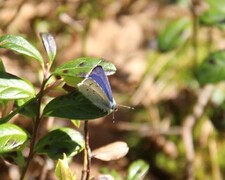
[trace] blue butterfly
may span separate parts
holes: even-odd
[[[109,113],[113,112],[117,110],[117,105],[112,95],[112,91],[107,77],[102,67],[103,66],[97,65],[99,66],[94,67],[86,77],[83,81],[78,84],[78,88],[80,92],[96,106],[101,109]]]

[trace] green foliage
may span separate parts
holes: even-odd
[[[71,121],[75,127],[79,128],[81,123],[81,121],[79,120],[71,120]]]
[[[207,11],[202,15],[200,17],[200,22],[205,25],[210,26],[212,25],[217,26],[223,28],[224,28],[225,14],[224,12],[219,11],[215,9],[211,9]]]
[[[225,132],[225,103],[224,103],[219,106],[221,107],[219,107],[214,111],[213,112],[211,115],[211,121],[216,129],[221,132]]]
[[[114,169],[110,169],[106,167],[104,167],[100,169],[101,173],[106,174],[110,174],[114,179],[119,180],[123,180],[122,176],[115,170]]]
[[[127,155],[134,159],[144,158],[146,161],[138,160],[127,165],[129,170],[121,176],[120,172],[108,167],[102,170],[103,175],[95,178],[106,178],[109,174],[117,180],[125,179],[130,180],[143,179],[147,173],[155,173],[154,168],[159,169],[166,174],[172,175],[173,179],[182,179],[183,173],[187,171],[187,158],[189,147],[185,147],[185,140],[182,135],[187,125],[186,121],[190,116],[194,118],[191,137],[193,142],[195,157],[192,165],[195,171],[193,179],[215,179],[215,170],[224,176],[224,147],[225,113],[224,102],[225,92],[223,88],[225,77],[224,70],[225,52],[219,48],[224,47],[223,32],[217,28],[224,28],[225,13],[225,0],[207,0],[203,2],[208,4],[206,10],[204,5],[193,2],[190,7],[190,0],[171,0],[162,6],[167,11],[161,11],[161,6],[157,6],[160,1],[145,7],[155,8],[151,17],[157,16],[150,24],[145,20],[141,22],[141,29],[145,31],[144,38],[150,38],[153,43],[157,42],[158,49],[149,49],[145,46],[149,39],[141,39],[137,49],[147,53],[146,68],[136,69],[128,63],[126,67],[136,71],[146,70],[140,83],[132,82],[128,87],[135,86],[129,94],[134,93],[132,101],[136,106],[134,113],[129,113],[129,119],[125,116],[124,120],[127,124],[118,128],[127,130],[125,134],[129,137],[130,145],[134,149]],[[34,85],[23,78],[8,73],[2,61],[0,61],[0,107],[2,111],[2,117],[0,121],[0,151],[1,158],[20,167],[25,167],[30,158],[25,156],[29,145],[34,147],[33,155],[40,155],[44,158],[50,158],[57,161],[55,172],[58,179],[76,179],[76,170],[70,170],[67,155],[71,159],[85,148],[83,136],[79,132],[69,128],[61,128],[45,133],[47,127],[40,126],[42,121],[52,117],[59,117],[67,120],[66,125],[70,120],[78,128],[92,119],[102,117],[108,114],[94,105],[77,90],[77,84],[83,80],[95,66],[101,65],[108,76],[116,72],[116,67],[111,63],[101,58],[85,57],[73,59],[56,67],[56,55],[59,54],[60,60],[64,56],[56,51],[66,44],[62,44],[58,49],[53,37],[50,33],[41,33],[41,39],[47,55],[45,61],[40,52],[23,37],[15,35],[5,35],[0,37],[0,48],[7,49],[26,56],[42,67],[39,77],[40,81]],[[68,23],[72,26],[63,27],[56,21],[49,22],[44,18],[35,18],[35,26],[40,25],[34,32],[40,32],[40,29],[50,29],[62,39],[64,43],[71,39],[81,41],[83,53],[88,42],[84,42],[92,26],[91,19],[101,17],[106,13],[110,15],[111,21],[115,13],[116,30],[124,30],[127,24],[126,18],[133,13],[143,9],[142,1],[131,1],[119,4],[114,1],[103,1],[96,0],[77,2],[76,8],[70,4],[64,3],[56,10],[60,15],[65,12],[70,18]],[[19,130],[8,123],[16,115],[22,115],[31,118],[30,122],[34,128],[30,139],[25,131]],[[91,151],[91,158],[105,156],[99,159],[111,161],[114,152],[123,153],[120,148],[109,146],[102,153]],[[168,14],[166,5],[173,3],[172,11],[177,9],[177,3],[185,5],[186,10],[181,13],[179,11]],[[213,87],[212,97],[201,96],[208,84]],[[137,52],[126,52],[130,56],[125,56],[121,53],[118,57],[133,58]],[[39,141],[33,141],[40,130],[44,133]],[[158,22],[167,22],[162,27],[159,33]],[[115,52],[118,52],[117,39],[114,39]],[[215,142],[216,146],[211,149],[211,142]],[[105,8],[104,3],[114,3]],[[98,20],[95,26],[102,23]],[[160,18],[166,14],[165,20]],[[141,15],[133,20],[141,19]],[[153,29],[147,29],[153,24]],[[212,123],[215,129],[210,128]],[[126,15],[124,19],[119,16]],[[71,48],[72,43],[66,47]],[[54,91],[54,96],[50,93]]]
[[[29,117],[33,118],[36,117],[37,109],[37,98],[33,98],[27,101],[27,99],[21,99],[20,101],[20,99],[16,101],[18,107],[17,108],[18,112],[23,115]]]
[[[20,106],[13,111],[9,114],[1,118],[0,119],[0,124],[2,124],[7,122],[17,114],[19,113],[24,114],[28,116],[32,117],[36,116],[36,110],[34,106],[32,105],[36,104],[36,100],[38,99],[35,98],[33,98],[27,101],[26,100],[25,98],[24,101],[25,99],[25,103]],[[32,107],[30,106],[31,104],[32,106]]]
[[[98,65],[101,65],[103,68],[106,74],[109,75],[114,74],[116,70],[116,67],[111,63],[101,58],[83,57],[79,58],[78,58],[65,63],[62,65],[56,68],[54,72],[52,73],[55,75],[57,75],[65,77],[74,77],[72,78],[81,77],[85,77],[90,71],[94,67]]]
[[[149,166],[145,161],[141,160],[137,160],[131,164],[130,165],[128,169],[128,172],[126,180],[142,180],[145,176],[149,169]]]
[[[45,116],[62,117],[60,118],[75,119],[86,120],[98,118],[104,116],[108,114],[106,111],[102,110],[97,107],[89,100],[85,97],[80,92],[77,91],[58,97],[49,102],[44,109],[43,115],[44,114]]]
[[[44,116],[49,117],[51,116],[69,119],[73,119],[86,120],[98,118],[107,115],[108,113],[98,108],[90,101],[82,95],[83,94],[74,88],[72,92],[68,92],[63,89],[63,84],[76,86],[96,65],[101,65],[108,76],[116,71],[116,67],[111,63],[99,58],[84,57],[72,60],[58,67],[52,73],[50,70],[54,62],[56,55],[56,45],[53,36],[48,33],[42,33],[41,38],[47,54],[48,61],[45,63],[39,51],[25,39],[19,36],[11,35],[5,35],[0,37],[0,48],[12,50],[20,54],[31,57],[41,65],[42,69],[43,77],[40,89],[37,93],[32,84],[28,81],[6,72],[2,60],[0,63],[0,101],[3,107],[10,103],[13,105],[0,120],[0,153],[3,158],[7,159],[21,167],[25,167],[22,173],[22,177],[25,175],[27,168],[26,164],[29,164],[34,154],[41,155],[46,155],[51,159],[56,160],[63,157],[63,154],[71,157],[75,156],[83,150],[85,146],[84,138],[79,132],[69,128],[58,128],[44,135],[39,141],[35,143],[35,139],[38,127],[40,122]],[[22,151],[28,138],[28,134],[16,125],[6,123],[17,114],[21,114],[33,119],[34,132],[33,132],[30,144],[30,154],[26,161]],[[66,157],[65,155],[63,160],[59,160],[56,169],[56,174],[59,179],[71,179],[75,178],[75,175],[71,175],[68,165],[66,162]],[[52,98],[53,97],[48,96],[48,92],[57,88],[59,91],[65,93]],[[75,122],[76,127],[80,125]],[[47,98],[47,101],[42,100]]]
[[[143,160],[140,159],[133,162],[129,165],[127,175],[126,173],[126,178],[123,178],[116,170],[107,168],[108,167],[102,168],[101,167],[101,172],[104,174],[109,174],[117,180],[123,180],[121,179],[132,180],[140,180],[144,179],[149,170],[149,164],[148,164]]]
[[[39,51],[32,45],[26,40],[23,37],[14,35],[4,35],[0,37],[0,48],[4,48],[7,49],[12,50],[18,53],[29,56],[33,58],[39,62],[42,66],[44,64],[43,59]]]
[[[55,171],[56,177],[57,175],[58,180],[72,180],[76,179],[76,174],[75,172],[73,176],[69,167],[68,161],[66,156],[64,153],[63,159],[59,159],[56,166]]]
[[[38,141],[35,147],[35,153],[40,154],[45,154],[49,156],[52,159],[56,160],[63,157],[63,153],[64,153],[68,156],[73,156],[77,154],[84,149],[84,141],[83,137],[79,132],[74,130],[70,128],[61,128],[52,131],[47,134]]]
[[[101,110],[94,105],[88,100],[80,93],[77,93],[72,93],[53,99],[44,109],[44,115],[49,116],[61,117],[65,118],[74,119],[92,119],[100,117],[108,114]],[[80,77],[85,77],[89,73],[91,69],[97,65],[101,65],[108,75],[113,74],[116,70],[115,66],[111,63],[99,58],[83,57],[68,62],[64,64],[57,68],[52,74],[56,76],[62,76],[65,80],[66,84],[69,77],[70,78],[68,83],[69,85],[78,83],[77,78]],[[31,98],[35,96],[35,92],[33,86],[28,82],[20,78],[10,74],[2,71],[0,74],[0,99],[24,99]],[[42,64],[43,62],[39,52],[28,42],[24,38],[17,36],[11,35],[1,36],[0,40],[1,48],[5,48],[13,50],[22,54],[30,56],[36,59]],[[50,67],[55,57],[56,53],[56,46],[53,37],[47,33],[43,33],[41,36],[50,62],[48,64],[49,68]],[[6,122],[16,114],[20,111],[16,109],[14,112],[4,118],[1,122]],[[34,117],[34,111],[26,115]],[[20,110],[21,113],[25,114],[27,112]],[[24,110],[25,110],[25,107],[19,107]],[[26,103],[26,108],[28,106]]]
[[[102,66],[106,74],[109,75],[114,74],[116,70],[116,67],[111,63],[106,61],[106,60],[100,58],[84,57],[80,57],[82,58],[75,59],[68,62],[56,68],[54,72],[52,73],[55,75],[62,76],[66,83],[70,86],[76,87],[77,84],[82,80],[81,78],[85,77],[95,66],[100,65]]]
[[[106,60],[99,58],[85,57],[81,57],[83,58],[80,58],[69,61],[58,67],[57,67],[53,73],[55,75],[62,76],[68,85],[77,87],[76,86],[79,81],[81,81],[80,77],[85,77],[95,66],[100,65],[102,66],[104,70],[107,75],[110,75],[116,72],[116,67],[111,63],[106,61]]]
[[[16,151],[21,148],[23,144],[27,141],[28,137],[27,133],[19,127],[13,124],[6,124],[8,123],[0,125],[0,154],[6,153],[14,151]]]
[[[28,82],[14,75],[1,71],[0,72],[0,99],[5,99],[9,100],[12,99],[21,99],[30,98],[34,97],[36,92],[35,91],[31,83]]]
[[[5,69],[4,65],[1,59],[0,60],[0,71],[3,71],[4,73]]]
[[[26,160],[22,152],[23,151],[18,150],[16,151],[15,151],[4,153],[0,155],[1,157],[2,158],[3,158],[7,161],[11,163],[19,166],[20,167],[24,167],[26,163]]]
[[[210,26],[214,26],[218,27],[223,28],[225,27],[224,25],[225,15],[224,11],[225,9],[225,4],[223,0],[207,0],[209,6],[208,10],[205,11],[200,17],[200,22],[205,25]]]
[[[197,78],[200,84],[203,85],[209,83],[217,83],[223,80],[225,80],[225,51],[221,50],[223,51],[219,51],[211,53],[206,59],[206,60],[201,63],[197,68],[196,73]]]
[[[163,52],[172,50],[179,46],[180,46],[184,43],[187,38],[188,37],[184,34],[187,33],[188,27],[190,27],[190,21],[191,20],[182,18],[173,21],[164,29],[159,33],[158,40],[158,46],[159,50]]]

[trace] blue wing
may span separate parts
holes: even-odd
[[[88,76],[90,78],[96,81],[103,90],[105,94],[106,94],[108,98],[111,103],[114,102],[112,95],[112,91],[107,77],[102,67],[101,66],[97,66],[94,68],[93,69]]]

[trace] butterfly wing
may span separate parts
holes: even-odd
[[[105,92],[104,91],[96,81],[91,78],[85,78],[82,82],[78,84],[78,88],[81,93],[95,105],[101,109],[102,109],[108,112],[111,112],[111,109],[110,102]]]
[[[104,92],[108,98],[111,103],[115,102],[114,101],[112,94],[112,91],[107,77],[102,67],[101,66],[97,66],[94,68],[93,69],[88,76],[89,77],[95,81],[97,82]]]

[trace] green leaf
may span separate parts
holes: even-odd
[[[225,11],[225,1],[223,0],[207,0],[205,1],[209,4],[210,8],[210,9],[214,9],[223,12],[221,11]]]
[[[106,74],[106,75],[110,75],[116,72],[116,67],[111,63],[106,61],[106,60],[99,58],[86,57],[82,57],[74,60],[72,60],[62,65],[56,69],[53,73],[54,75],[61,76],[65,79],[64,80],[69,86],[76,87],[78,83],[82,80],[81,78],[85,77],[95,66],[100,65],[102,66]]]
[[[81,121],[79,120],[71,120],[71,121],[75,127],[79,128],[81,123]]]
[[[225,12],[224,14],[225,8],[225,1],[223,0],[207,0],[209,7],[205,12],[200,15],[199,20],[200,18],[200,23],[209,26],[214,26],[225,29],[225,22],[224,24],[225,18]]]
[[[116,180],[124,180],[123,176],[122,178],[119,172],[114,169],[108,167],[104,167],[100,169],[100,173],[104,175],[110,175],[109,179],[111,177],[112,177]],[[108,176],[104,177],[106,180],[107,177]]]
[[[83,137],[79,132],[74,130],[75,129],[67,128],[60,128],[50,132],[38,141],[38,142],[35,147],[35,153],[40,154],[46,154],[51,158],[55,160],[63,157],[63,153],[64,153],[68,156],[73,156],[77,154],[84,149],[84,141]]]
[[[36,59],[42,66],[44,63],[43,59],[39,51],[25,39],[23,37],[14,35],[4,35],[0,37],[0,48],[3,48],[15,51],[16,52],[21,54],[26,55],[35,59]]]
[[[114,74],[116,70],[116,67],[111,63],[106,61],[106,60],[100,58],[84,57],[80,57],[82,58],[75,59],[68,62],[58,67],[53,73],[55,75],[57,75],[65,77],[85,77],[95,66],[100,65],[102,66],[106,74],[109,75]]]
[[[183,19],[178,19],[170,23],[164,30],[159,33],[158,40],[158,46],[159,50],[163,52],[172,50],[178,46],[180,46],[184,43],[187,38],[188,37],[184,36],[186,31],[187,31],[187,27],[191,26],[190,25],[190,20],[185,18],[181,18]]]
[[[200,23],[204,25],[211,26],[213,25],[218,27],[223,28],[225,25],[224,20],[225,22],[225,13],[217,10],[215,9],[210,9],[206,11],[200,16]]]
[[[12,164],[18,165],[20,167],[24,167],[26,163],[26,160],[22,152],[18,150],[18,151],[11,152],[2,154],[1,157],[5,159],[3,160],[5,160],[11,163]]]
[[[11,99],[15,99],[30,98],[35,96],[35,91],[31,83],[29,83],[26,81],[14,75],[1,71],[0,72],[0,99],[7,99],[7,100]]]
[[[7,124],[4,124],[0,125],[0,152],[1,154],[4,153],[15,151],[17,150],[27,141],[28,137],[27,133],[19,127],[13,124],[5,123]]]
[[[49,65],[51,66],[52,63],[55,58],[56,54],[56,44],[53,36],[49,33],[41,33],[40,35],[44,46],[48,56],[49,60]]]
[[[36,113],[31,113],[36,111],[34,110],[36,110],[34,106],[32,108],[31,106],[37,103],[34,102],[36,102],[36,98],[33,98],[27,101],[22,105],[18,107],[12,112],[6,116],[1,118],[0,119],[0,124],[6,123],[7,122],[17,114],[20,113],[26,115],[30,117],[32,117],[36,115]]]
[[[149,169],[149,164],[148,164],[142,160],[137,160],[131,164],[128,169],[128,174],[126,180],[142,180],[145,176],[147,173]]]
[[[222,132],[224,133],[225,131],[225,103],[224,103],[219,106],[217,106],[213,108],[213,112],[210,115],[210,119],[212,123],[217,131]]]
[[[203,63],[198,66],[196,70],[196,75],[197,79],[201,85],[203,85],[209,83],[217,83],[225,80],[225,51],[218,51],[209,55]]]
[[[21,100],[17,100],[17,104],[19,107],[17,108],[20,108],[19,113],[25,116],[29,117],[34,118],[36,117],[37,109],[37,99],[35,98],[30,99],[29,101],[22,99]]]
[[[74,178],[69,167],[67,158],[65,154],[63,154],[63,159],[59,159],[56,165],[55,171],[56,177],[57,175],[58,180],[72,180],[77,178],[75,176]]]
[[[77,92],[72,92],[66,95],[58,97],[49,102],[46,106],[43,111],[44,116],[51,116],[63,118],[72,119],[86,120],[99,118],[104,116],[108,114],[107,112],[102,110],[95,106],[95,105],[79,92],[75,91]]]
[[[5,73],[5,69],[2,59],[0,59],[0,71],[4,71]]]

